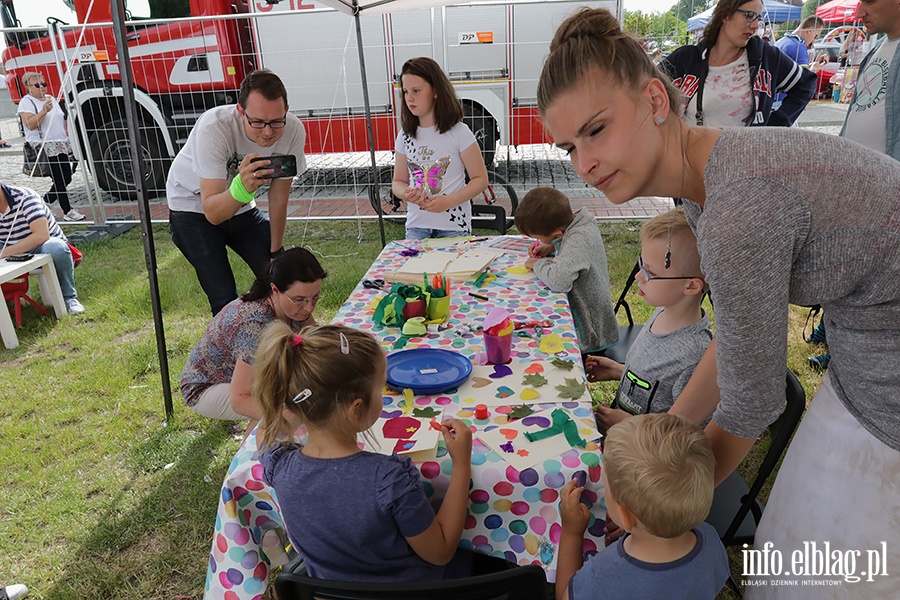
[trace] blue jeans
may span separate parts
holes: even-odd
[[[60,238],[50,237],[46,242],[32,251],[34,254],[50,254],[52,258],[64,299],[76,298],[77,294],[74,282],[74,264],[71,253],[67,243]]]
[[[406,239],[413,240],[420,240],[428,238],[446,238],[472,235],[470,231],[454,231],[433,229],[421,228],[407,228],[405,233]]]
[[[270,261],[270,249],[271,235],[269,221],[258,209],[254,209],[235,216],[218,225],[211,224],[202,213],[170,211],[170,231],[174,243],[194,268],[202,288],[206,294],[214,317],[226,305],[238,297],[234,276],[228,259],[227,248],[232,248],[253,271],[257,279],[267,274]]]

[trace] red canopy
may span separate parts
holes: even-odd
[[[833,0],[820,6],[816,9],[815,14],[827,23],[841,23],[854,21],[859,4],[859,0]]]

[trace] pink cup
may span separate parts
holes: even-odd
[[[488,363],[497,365],[511,362],[512,335],[494,336],[483,332],[483,339]]]

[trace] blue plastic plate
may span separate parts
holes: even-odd
[[[387,385],[400,392],[405,388],[411,388],[416,395],[432,395],[457,387],[469,377],[472,371],[472,364],[469,359],[453,351],[438,349],[423,348],[398,351],[387,356]]]

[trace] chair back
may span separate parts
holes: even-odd
[[[473,222],[473,226],[497,230],[502,235],[507,234],[507,221],[505,207],[498,205],[481,205],[473,203],[472,206]],[[478,217],[492,217],[490,219]]]
[[[475,600],[548,600],[549,594],[544,569],[535,565],[529,565],[489,574],[463,578],[427,582],[381,583],[347,582],[326,581],[309,577],[305,572],[284,572],[275,579],[276,594],[279,600],[454,600],[458,599]]]
[[[13,300],[16,297],[25,294],[29,291],[29,277],[27,273],[1,284],[0,283],[0,288],[2,288],[3,296],[5,301]]]
[[[709,521],[716,526],[723,542],[727,546],[751,543],[764,508],[757,498],[762,488],[771,475],[788,446],[806,407],[806,394],[796,375],[788,369],[786,377],[786,401],[784,411],[769,427],[771,438],[770,445],[749,487],[736,471],[717,488]],[[743,523],[752,512],[753,522]],[[728,514],[735,514],[729,521],[725,520]],[[722,533],[722,527],[725,523],[729,523]]]

